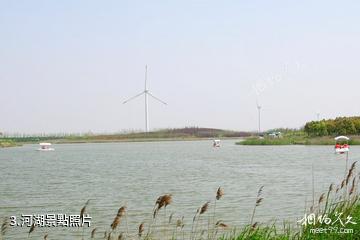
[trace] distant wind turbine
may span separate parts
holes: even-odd
[[[259,104],[258,100],[256,101],[258,113],[258,133],[260,136],[261,130],[261,106]]]
[[[145,90],[140,93],[134,96],[123,102],[123,104],[124,104],[142,95],[146,96],[145,97],[145,131],[148,132],[149,132],[149,117],[148,100],[148,95],[155,99],[156,100],[164,104],[165,105],[167,105],[167,103],[158,98],[151,94],[147,87],[147,64],[145,67]]]

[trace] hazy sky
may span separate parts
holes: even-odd
[[[243,130],[257,130],[257,114],[256,103],[257,95],[262,106],[262,128],[267,129],[277,127],[300,127],[307,121],[316,119],[316,113],[325,118],[340,116],[359,115],[360,67],[360,1],[223,1],[149,1],[63,1],[26,1],[0,0],[0,131],[33,133],[40,132],[111,132],[126,129],[144,129],[144,98],[139,98],[127,104],[121,104],[126,99],[142,91],[144,87],[144,65],[148,64],[149,87],[153,94],[167,102],[167,107],[150,98],[150,125],[152,129],[157,128],[196,126]]]

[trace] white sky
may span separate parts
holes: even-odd
[[[139,98],[123,106],[123,101],[143,90],[145,63],[149,66],[149,87],[153,94],[167,102],[168,107],[150,99],[150,125],[152,129],[172,127],[197,126],[241,130],[257,130],[257,115],[256,102],[257,94],[263,109],[262,129],[278,127],[300,127],[307,121],[316,119],[317,111],[322,118],[359,115],[360,2],[354,1],[147,1],[1,1],[0,7],[0,131],[33,133],[44,132],[109,132],[144,128],[144,98]]]

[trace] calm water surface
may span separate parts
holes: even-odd
[[[316,192],[317,196],[328,189],[330,183],[339,183],[344,175],[345,162],[344,156],[334,155],[332,146],[237,146],[231,140],[222,142],[222,147],[217,149],[211,147],[212,141],[166,142],[87,144],[69,144],[55,145],[56,152],[36,152],[37,146],[31,145],[14,148],[0,149],[0,217],[17,216],[24,214],[39,214],[56,213],[77,214],[87,200],[92,199],[87,211],[92,217],[92,225],[102,229],[108,229],[119,207],[126,204],[128,208],[129,228],[134,232],[142,221],[149,221],[156,198],[161,194],[173,193],[174,202],[167,209],[168,215],[174,211],[174,219],[185,215],[185,224],[190,225],[196,209],[206,202],[214,200],[216,189],[221,185],[225,191],[225,196],[217,204],[217,217],[232,226],[241,226],[249,222],[258,188],[264,184],[263,194],[264,202],[257,210],[256,221],[287,220],[293,222],[302,217],[306,200],[311,203],[311,166],[314,165]],[[80,234],[81,230],[66,228],[42,228],[35,231],[32,237],[43,236],[44,232],[49,232],[49,239],[80,239],[72,236]],[[27,236],[28,228],[12,227],[8,233],[10,239],[22,239]],[[360,160],[360,147],[353,146],[350,155],[350,161]],[[86,236],[93,229],[85,229]]]

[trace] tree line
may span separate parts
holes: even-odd
[[[360,116],[357,116],[353,117],[339,117],[335,119],[330,119],[326,120],[316,121],[307,122],[304,127],[304,130],[308,135],[313,136],[326,136],[331,135],[329,136],[342,135],[351,135],[360,134]]]

